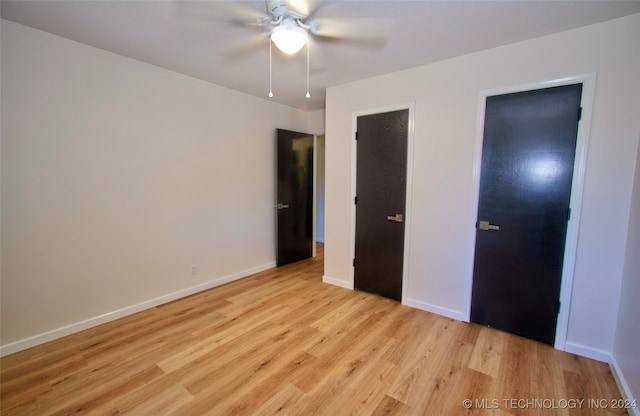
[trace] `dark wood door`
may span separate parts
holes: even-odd
[[[280,266],[301,260],[312,256],[313,234],[313,136],[308,134],[280,129],[277,129],[276,135],[277,147],[277,203],[276,207],[277,215],[277,247],[276,264]]]
[[[473,279],[471,321],[550,344],[554,343],[556,329],[570,199],[580,108],[582,84],[566,86],[488,97],[486,103]]]
[[[402,110],[385,113],[357,117],[356,221],[354,285],[356,289],[378,294],[401,302],[404,249],[404,223],[406,192],[406,176],[408,125],[409,110]]]

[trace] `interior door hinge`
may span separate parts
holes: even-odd
[[[569,221],[571,217],[571,210],[570,206],[567,210],[567,221]]]
[[[560,312],[561,307],[561,303],[562,302],[558,301],[557,310],[557,314],[561,313]]]
[[[354,197],[354,204],[358,205],[357,204],[357,197],[358,196]]]
[[[580,121],[582,117],[582,109],[583,111],[582,107],[579,107],[578,114],[578,121]]]
[[[355,140],[358,140],[358,132],[355,132]]]
[[[353,261],[352,265],[353,263],[353,267],[355,267],[356,263],[354,262],[356,262],[354,257]]]

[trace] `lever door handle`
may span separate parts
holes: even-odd
[[[387,220],[392,221],[399,222],[403,222],[403,215],[401,214],[397,214],[393,215],[387,216]]]
[[[496,231],[500,230],[500,226],[499,225],[491,224],[487,221],[479,221],[478,225],[478,229],[483,230],[491,230]]]
[[[276,206],[276,208],[280,210],[283,209],[289,208],[289,205],[288,204],[278,203]]]

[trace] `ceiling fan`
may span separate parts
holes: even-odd
[[[293,8],[289,4],[286,0],[266,0],[268,16],[256,21],[257,26],[270,28],[270,39],[280,50],[287,54],[294,54],[300,50],[308,40],[308,33],[317,35],[319,26],[318,21],[310,19],[308,15]]]
[[[252,21],[239,22],[249,26],[258,26],[267,30],[270,38],[279,49],[288,54],[294,54],[299,51],[310,38],[320,41],[330,39],[375,44],[383,44],[389,32],[389,25],[380,19],[362,18],[317,18],[317,12],[328,4],[339,6],[339,2],[322,1],[314,3],[315,8],[310,8],[310,3],[304,0],[265,0],[266,14],[260,15]]]
[[[266,12],[255,9],[238,2],[216,3],[236,15],[241,16],[241,21],[235,20],[231,22],[243,26],[260,28],[269,39],[270,77],[269,97],[273,96],[271,89],[271,45],[275,44],[278,49],[289,55],[294,55],[307,45],[307,90],[306,97],[309,98],[309,41],[346,41],[378,46],[385,43],[390,31],[389,20],[366,18],[340,18],[336,19],[321,17],[317,17],[317,12],[329,4],[340,6],[339,2],[322,1],[314,2],[312,9],[306,0],[265,0]]]

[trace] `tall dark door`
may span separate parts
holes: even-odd
[[[555,337],[567,226],[570,213],[570,197],[579,118],[582,84],[559,87],[488,97],[486,103],[473,279],[471,317],[472,321],[553,345]]]
[[[409,110],[402,110],[385,113],[357,117],[356,221],[354,285],[356,289],[378,294],[401,302],[404,244],[404,222],[406,194],[408,122]]]
[[[313,231],[313,136],[303,133],[285,130],[277,129],[276,135],[277,145],[277,255],[276,263],[280,266],[307,258],[312,257]]]

